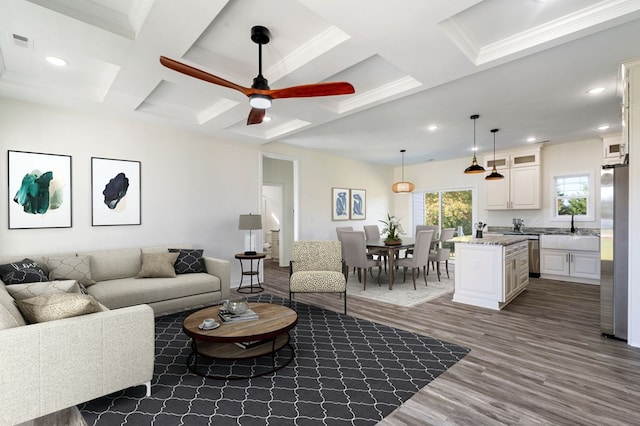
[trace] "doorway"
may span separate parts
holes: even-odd
[[[298,201],[297,197],[298,189],[298,160],[296,159],[269,153],[262,153],[262,181],[261,206],[263,218],[263,231],[271,232],[270,239],[262,239],[271,245],[272,257],[274,253],[273,246],[275,237],[277,245],[276,249],[278,258],[278,266],[287,267],[291,258],[293,242],[298,236],[298,217],[297,212]],[[275,214],[278,218],[279,224],[271,217],[271,213]],[[265,208],[265,200],[270,202]],[[279,215],[274,212],[280,210]],[[271,198],[266,200],[265,195]]]
[[[282,184],[276,184],[264,183],[262,187],[262,198],[263,202],[262,209],[262,224],[264,247],[264,251],[267,255],[266,259],[271,259],[278,262],[281,256],[280,243],[280,231],[282,222],[284,206],[283,194],[284,193]]]

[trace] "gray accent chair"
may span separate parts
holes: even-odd
[[[338,241],[319,241],[294,241],[289,273],[289,304],[290,308],[292,299],[296,293],[340,293],[344,298],[344,314],[347,312],[346,277],[345,265],[342,257],[341,248],[342,244]]]

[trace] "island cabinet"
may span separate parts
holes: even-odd
[[[526,237],[516,236],[492,236],[479,239],[470,237],[460,237],[455,239],[456,264],[455,269],[455,280],[453,301],[491,309],[500,310],[527,288],[529,281],[528,252],[528,243]]]

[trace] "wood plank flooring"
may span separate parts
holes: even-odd
[[[348,298],[348,314],[462,345],[472,350],[467,356],[419,392],[380,423],[384,426],[409,425],[538,425],[640,425],[640,349],[630,347],[624,342],[602,337],[599,330],[599,287],[541,279],[532,279],[528,289],[500,312],[453,303],[449,294],[411,309],[380,303],[352,296]],[[288,299],[288,270],[266,260],[263,285],[268,292]],[[341,312],[343,304],[336,294],[296,295],[297,300]],[[409,287],[396,287],[393,291],[413,291]]]

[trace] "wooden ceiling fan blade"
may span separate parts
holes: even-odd
[[[249,114],[247,121],[247,125],[258,124],[262,123],[266,113],[265,109],[252,108]]]
[[[296,86],[279,89],[274,89],[269,91],[265,91],[267,95],[274,99],[283,98],[317,97],[324,96],[330,96],[356,93],[354,88],[349,82],[328,82],[326,83],[320,83]]]
[[[191,66],[164,56],[160,56],[160,63],[166,67],[189,76],[211,83],[239,91],[248,97],[253,91],[253,89],[244,87],[224,79]]]

